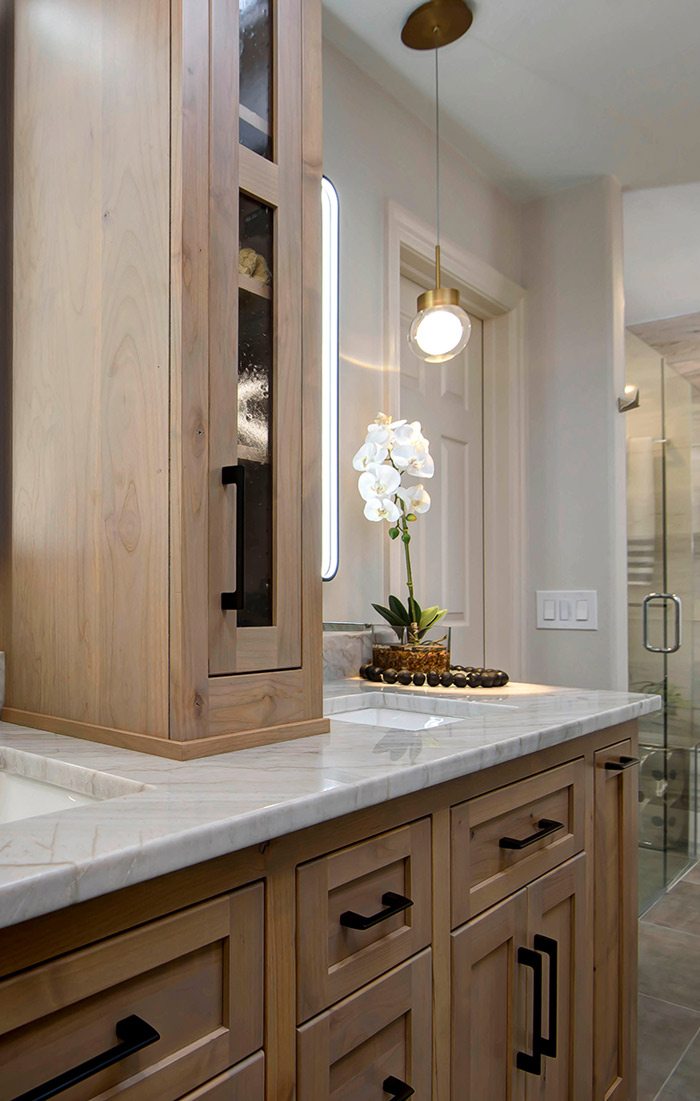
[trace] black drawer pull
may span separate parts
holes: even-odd
[[[558,998],[558,941],[540,934],[534,936],[534,947],[536,951],[546,954],[549,958],[549,963],[548,1038],[541,1037],[540,1051],[543,1055],[556,1058],[557,1054]]]
[[[388,1076],[383,1083],[383,1090],[390,1095],[393,1101],[408,1101],[415,1093],[414,1089],[394,1076]]]
[[[408,909],[414,905],[412,900],[393,892],[386,892],[382,897],[382,903],[386,908],[371,916],[364,916],[352,911],[346,911],[341,914],[339,920],[340,924],[345,927],[358,930],[367,930],[388,919]]]
[[[242,610],[244,606],[245,584],[245,541],[244,534],[245,512],[245,469],[241,464],[222,467],[222,482],[223,486],[236,485],[236,590],[232,592],[221,592],[221,605],[222,611]]]
[[[604,766],[605,770],[617,772],[633,767],[640,763],[638,758],[627,756],[621,756],[618,761],[606,761]]]
[[[542,955],[537,951],[519,946],[517,954],[517,960],[519,964],[532,968],[534,977],[533,992],[533,1048],[532,1053],[518,1051],[516,1057],[516,1064],[517,1068],[535,1076],[540,1076],[542,1071],[542,1042],[541,1029],[542,1007]]]
[[[541,819],[537,824],[539,829],[534,833],[523,839],[517,839],[510,837],[502,837],[499,841],[499,846],[506,849],[521,850],[564,828],[564,824],[553,820],[545,819]]]
[[[161,1036],[153,1027],[136,1015],[132,1015],[116,1023],[115,1031],[120,1043],[100,1054],[59,1075],[43,1084],[20,1095],[13,1101],[45,1101],[74,1086],[159,1040]]]

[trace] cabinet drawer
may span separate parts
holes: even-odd
[[[263,885],[257,884],[137,928],[0,982],[0,1056],[3,1101],[17,1096],[75,1068],[131,1039],[117,1024],[135,1016],[157,1031],[158,1039],[93,1074],[60,1095],[67,1101],[81,1101],[112,1094],[134,1101],[171,1101],[227,1069],[262,1046],[263,960]]]
[[[387,1101],[392,1092],[384,1086],[388,1077],[412,1087],[416,1101],[428,1101],[431,1095],[431,954],[428,950],[335,1006],[298,1030],[298,1101]]]
[[[323,857],[297,868],[297,891],[298,1020],[302,1022],[427,946],[431,938],[430,820],[424,819]],[[374,919],[367,929],[356,928],[356,917]]]
[[[585,788],[585,763],[580,759],[468,801],[453,808],[451,829],[452,905],[452,928],[494,904],[582,850],[584,846]]]
[[[265,1085],[264,1064],[263,1052],[259,1052],[242,1063],[186,1095],[181,1101],[265,1101],[264,1089]]]

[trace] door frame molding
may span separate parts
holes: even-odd
[[[464,306],[483,321],[484,635],[485,664],[506,669],[513,679],[522,676],[524,615],[524,437],[524,289],[474,254],[445,239],[441,243],[442,267],[458,283]],[[433,228],[393,201],[388,201],[386,215],[385,313],[384,330],[384,408],[394,410],[400,406],[400,275],[427,279],[432,286],[435,238]],[[397,547],[388,547],[385,571],[394,592],[401,566]]]

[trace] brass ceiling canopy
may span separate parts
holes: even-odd
[[[412,12],[404,25],[401,35],[402,41],[407,47],[418,50],[431,50],[448,45],[462,37],[472,25],[473,14],[465,0],[428,0]]]

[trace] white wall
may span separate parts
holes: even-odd
[[[393,200],[426,222],[434,221],[434,137],[431,131],[327,42],[324,48],[324,170],[339,191],[341,222],[341,278],[340,365],[341,383],[340,466],[341,522],[340,570],[336,579],[324,586],[324,619],[338,621],[377,620],[370,603],[385,599],[384,559],[385,527],[365,521],[350,460],[364,438],[366,425],[382,407],[384,394],[385,228],[387,202]],[[443,236],[473,253],[516,282],[521,278],[521,209],[471,168],[451,146],[443,147]]]
[[[527,289],[526,357],[527,367],[526,523],[525,673],[529,680],[586,687],[626,687],[625,425],[615,403],[624,386],[624,308],[622,266],[622,205],[619,185],[612,178],[602,178],[531,203],[524,210],[524,282]],[[597,589],[599,604],[599,631],[592,632],[536,630],[535,611],[536,589]]]

